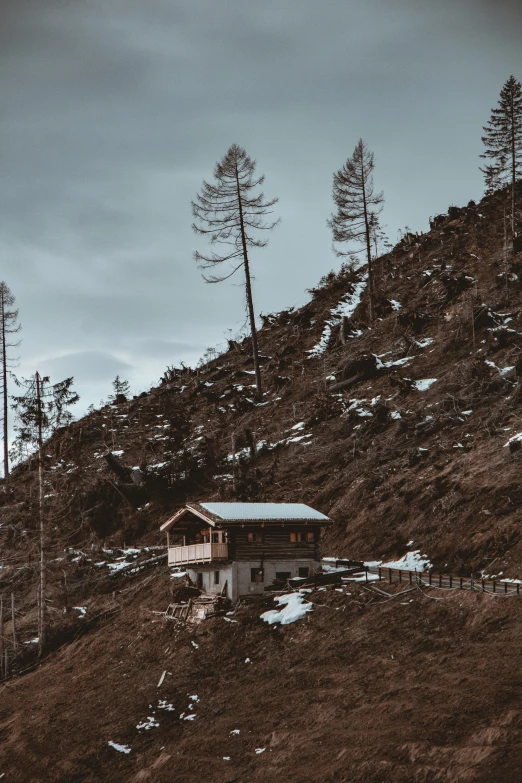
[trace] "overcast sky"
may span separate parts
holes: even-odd
[[[265,195],[280,198],[276,213],[282,218],[266,249],[252,252],[256,313],[304,303],[307,289],[340,263],[333,254],[326,221],[332,210],[332,173],[344,163],[361,135],[376,155],[375,183],[386,194],[383,221],[393,242],[400,227],[427,230],[429,216],[482,195],[482,179],[478,170],[482,128],[509,74],[522,78],[522,2],[515,0],[261,0],[0,0],[0,273],[17,297],[23,328],[20,371],[27,376],[37,369],[57,380],[74,374],[83,408],[108,396],[115,374],[128,378],[135,393],[150,387],[169,364],[196,363],[202,352],[242,326],[245,316],[241,279],[211,287],[203,282],[191,255],[203,242],[192,233],[190,201],[232,142],[244,146],[266,176]]]

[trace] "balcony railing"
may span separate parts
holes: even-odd
[[[228,544],[224,543],[204,543],[184,546],[170,546],[168,552],[168,566],[202,563],[228,559]]]

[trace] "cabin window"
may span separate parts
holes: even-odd
[[[215,571],[214,574],[214,585],[219,585],[220,583],[220,571]]]
[[[264,570],[259,568],[252,568],[251,571],[251,582],[254,583],[263,583],[264,581]]]
[[[275,577],[277,579],[281,580],[286,579],[290,579],[291,577],[291,572],[290,572],[284,571],[286,572],[276,572]]]
[[[295,543],[314,543],[315,537],[313,532],[294,532],[290,534],[290,542]]]
[[[261,543],[262,541],[262,533],[260,532],[249,532],[248,535],[248,542],[251,543]]]
[[[299,567],[298,574],[300,578],[307,578],[309,575],[309,568],[307,567]]]
[[[212,543],[220,543],[220,534],[217,532],[213,532],[212,535]]]

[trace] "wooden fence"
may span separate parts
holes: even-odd
[[[379,580],[383,580],[389,583],[418,584],[443,589],[455,589],[475,591],[502,596],[507,595],[521,595],[521,584],[517,582],[511,582],[504,580],[454,576],[407,570],[377,566],[371,566],[365,571],[367,581],[371,581],[368,575],[377,576]]]

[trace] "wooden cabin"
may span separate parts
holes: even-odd
[[[210,593],[223,593],[233,601],[243,596],[260,593],[277,578],[307,577],[320,566],[318,548],[321,529],[331,524],[330,518],[302,503],[188,503],[159,528],[167,533],[168,565],[186,567],[189,577],[202,589]]]

